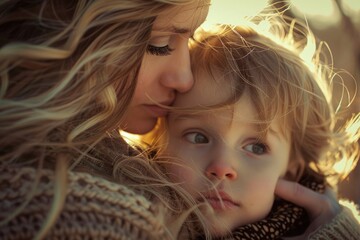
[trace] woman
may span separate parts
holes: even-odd
[[[162,222],[157,220],[155,210],[146,199],[135,194],[126,187],[113,184],[116,179],[112,172],[114,162],[121,155],[131,155],[126,144],[119,140],[118,128],[134,133],[145,133],[153,128],[158,117],[167,112],[152,105],[154,101],[170,106],[177,92],[189,91],[193,83],[189,59],[188,40],[207,15],[209,1],[200,0],[140,1],[41,1],[9,1],[1,3],[1,51],[0,56],[2,78],[1,95],[1,135],[9,137],[1,139],[1,162],[6,192],[1,205],[1,238],[66,237],[112,237],[127,236],[133,240],[147,237],[160,239],[168,236]],[[13,186],[14,175],[18,175],[22,189]],[[66,180],[66,163],[77,171],[69,172]]]
[[[177,92],[184,92],[190,89],[193,83],[189,60],[188,39],[206,17],[209,0],[111,0],[107,1],[85,0],[80,1],[40,0],[23,1],[17,0],[0,2],[0,28],[1,116],[0,133],[2,137],[0,141],[2,194],[0,208],[0,238],[92,238],[119,238],[126,236],[131,239],[151,238],[156,239],[169,238],[170,234],[166,228],[160,211],[145,198],[135,193],[125,186],[116,184],[118,171],[114,165],[118,159],[129,158],[135,152],[120,138],[118,128],[133,133],[145,133],[151,130],[159,117],[167,114],[165,108],[173,102]],[[321,195],[304,197],[300,205],[307,206],[307,202],[316,202]],[[154,103],[162,103],[164,108],[156,107]],[[293,194],[285,192],[290,198]]]

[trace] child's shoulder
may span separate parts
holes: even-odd
[[[360,239],[360,216],[359,207],[354,203],[347,200],[340,200],[340,205],[341,203],[342,208],[341,212],[336,216],[328,223],[319,228],[314,232],[310,235],[309,240],[327,239],[337,239],[339,240]]]

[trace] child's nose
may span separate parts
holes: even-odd
[[[237,173],[233,167],[227,163],[221,162],[217,162],[219,163],[214,163],[209,165],[206,170],[206,176],[210,179],[216,178],[217,179],[224,180],[222,179],[235,180],[237,177]]]

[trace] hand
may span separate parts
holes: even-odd
[[[295,182],[279,179],[275,190],[275,194],[281,198],[293,203],[306,209],[307,213],[309,214],[310,220],[310,224],[309,226],[303,235],[290,238],[285,239],[294,240],[307,239],[308,235],[313,232],[321,226],[329,222],[340,212],[341,208],[335,196],[334,192],[327,188],[324,194],[318,193]]]

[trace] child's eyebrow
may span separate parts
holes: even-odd
[[[200,119],[204,117],[203,114],[199,114],[199,113],[197,114],[174,114],[174,117],[172,119],[173,121],[177,121],[191,119],[189,120],[196,119]]]
[[[282,134],[280,132],[276,131],[272,128],[269,128],[269,134],[273,135],[275,137],[280,141],[282,141]]]

